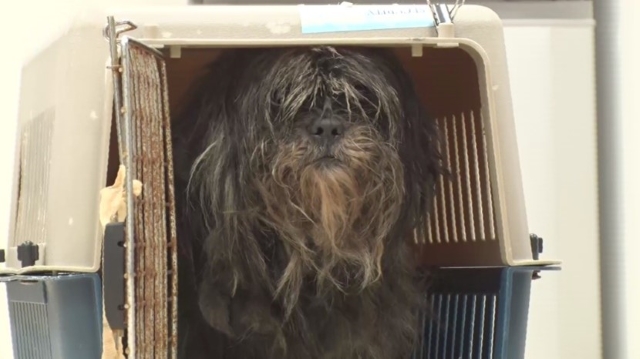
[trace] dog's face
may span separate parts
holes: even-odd
[[[257,88],[262,90],[258,98],[270,105],[265,108],[264,119],[259,120],[260,134],[251,158],[251,166],[255,182],[265,206],[263,220],[284,238],[298,246],[304,246],[305,255],[319,254],[326,261],[346,261],[355,264],[362,284],[366,285],[380,275],[380,262],[384,248],[384,240],[398,219],[403,199],[404,185],[403,168],[398,151],[399,137],[397,126],[402,116],[400,100],[392,82],[393,78],[380,63],[374,63],[372,59],[356,52],[338,51],[332,48],[319,48],[303,51],[297,50],[281,54],[273,64],[268,64]],[[339,281],[325,267],[320,270],[320,277],[329,279],[340,285]]]
[[[382,273],[383,254],[389,241],[407,240],[407,236],[421,228],[438,170],[437,144],[434,124],[422,110],[410,80],[394,57],[382,49],[347,49],[327,47],[239,51],[216,61],[210,92],[198,112],[201,124],[208,124],[206,134],[202,126],[193,137],[203,136],[191,174],[191,190],[197,194],[210,229],[227,231],[229,227],[241,232],[244,240],[273,232],[287,249],[289,259],[276,288],[277,292],[290,292],[300,285],[304,276],[314,272],[319,288],[328,283],[341,288],[370,286]]]

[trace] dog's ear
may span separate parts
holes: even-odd
[[[209,73],[196,83],[191,91],[193,100],[184,107],[185,111],[177,117],[173,129],[176,188],[177,203],[181,203],[181,249],[186,252],[184,258],[192,262],[193,282],[200,292],[205,288],[215,288],[218,300],[214,310],[209,310],[201,305],[201,313],[219,312],[238,291],[245,287],[269,285],[268,273],[258,238],[260,234],[258,221],[255,215],[255,196],[250,176],[249,163],[251,146],[249,124],[251,119],[238,118],[234,95],[234,83],[241,75],[237,72],[244,67],[237,64],[238,56],[233,51],[222,55],[210,67]],[[224,323],[215,323],[224,332]]]
[[[446,174],[441,155],[442,135],[437,126],[436,119],[432,117],[422,103],[421,97],[410,75],[393,51],[379,49],[370,49],[369,54],[377,57],[384,69],[388,82],[394,89],[399,99],[402,115],[397,124],[397,132],[398,152],[404,168],[405,190],[403,209],[397,225],[400,235],[414,232],[421,237],[426,229],[427,212],[431,209],[439,177]]]
[[[423,105],[411,79],[407,73],[403,71],[396,72],[400,82],[399,94],[402,102],[403,117],[400,125],[399,154],[403,163],[405,172],[405,203],[403,217],[407,221],[405,229],[414,229],[418,236],[423,236],[426,229],[427,212],[431,209],[439,177],[445,174],[446,170],[443,166],[441,152],[442,136],[437,126],[435,118],[430,115]]]

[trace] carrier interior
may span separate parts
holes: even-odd
[[[486,101],[486,91],[482,91],[480,77],[484,76],[482,64],[478,64],[472,55],[462,48],[437,48],[425,47],[422,56],[413,56],[410,48],[405,46],[393,49],[413,78],[415,86],[428,112],[436,119],[444,140],[442,154],[450,175],[440,179],[440,185],[429,218],[424,238],[408,238],[418,249],[423,267],[432,267],[486,265],[500,262],[500,251],[492,191],[488,142],[483,105]],[[173,115],[180,111],[190,85],[223,50],[224,48],[182,48],[180,57],[172,57],[168,48],[163,50],[166,61],[170,110]],[[116,128],[112,126],[109,169],[107,183],[112,183],[118,167]]]

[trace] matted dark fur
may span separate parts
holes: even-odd
[[[211,65],[210,73],[197,84],[186,112],[175,121],[174,136],[179,221],[180,261],[180,349],[182,358],[269,359],[409,359],[417,338],[418,312],[424,297],[409,244],[413,231],[422,231],[440,168],[435,122],[424,112],[408,74],[388,49],[320,47],[228,50]],[[329,141],[311,128],[321,118],[340,125]]]

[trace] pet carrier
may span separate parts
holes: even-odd
[[[190,84],[212,60],[228,48],[323,45],[391,47],[412,76],[425,106],[435,115],[445,138],[444,159],[454,178],[441,182],[424,238],[409,238],[419,249],[424,267],[437,268],[444,281],[429,292],[439,307],[435,310],[437,325],[428,322],[425,343],[418,349],[416,358],[455,358],[482,352],[482,357],[519,359],[524,347],[523,342],[509,342],[519,349],[505,349],[508,332],[506,328],[516,314],[525,322],[531,273],[558,262],[538,260],[538,237],[531,239],[527,225],[501,20],[487,7],[467,5],[450,9],[445,5],[345,5],[150,7],[84,14],[52,44],[33,58],[23,69],[12,214],[4,280],[18,281],[26,275],[49,284],[46,273],[96,273],[102,268],[105,315],[111,329],[124,331],[129,358],[176,358],[176,245],[171,144],[169,134],[170,114],[178,110]],[[481,332],[462,332],[461,314],[475,315],[475,324],[488,309]],[[484,278],[467,287],[457,283],[456,273]],[[12,315],[15,338],[22,337],[20,321],[36,319]],[[53,341],[45,330],[28,340]],[[445,340],[437,337],[457,325]]]

